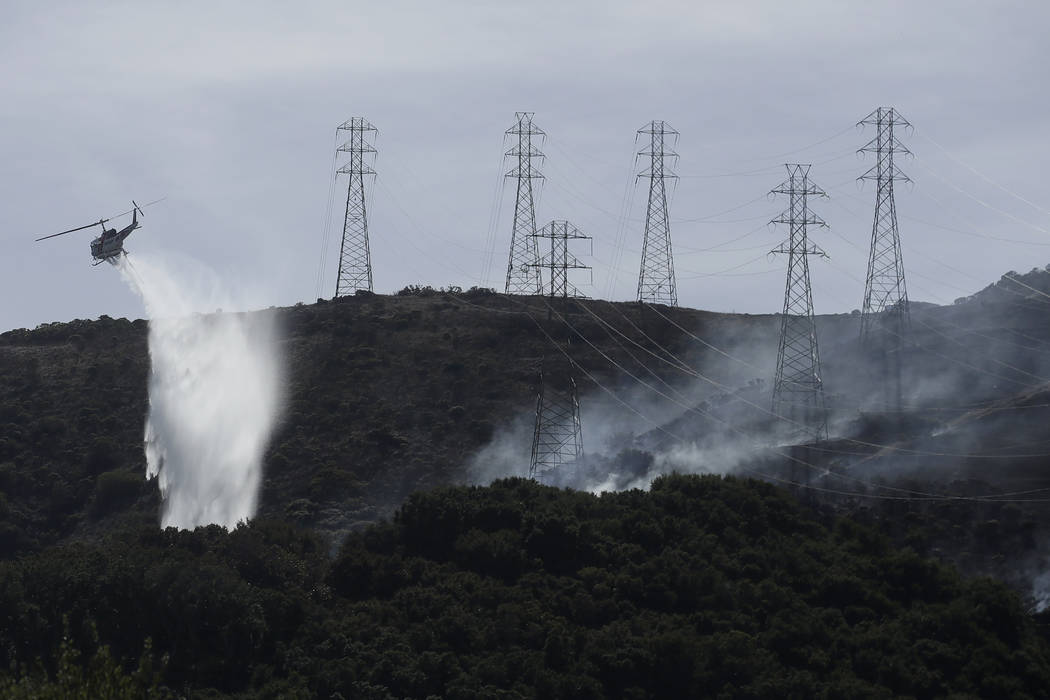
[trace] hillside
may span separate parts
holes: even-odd
[[[559,322],[547,323],[544,300],[520,301],[485,293],[454,295],[423,293],[395,296],[361,295],[313,305],[262,312],[278,314],[287,376],[286,406],[266,459],[261,515],[286,517],[334,532],[389,514],[412,491],[471,479],[467,464],[474,453],[534,403],[536,375],[544,355],[554,354],[532,317],[553,331]],[[4,551],[48,543],[90,531],[101,517],[138,522],[156,521],[156,487],[143,482],[142,433],[147,404],[148,359],[145,322],[105,318],[58,323],[0,334],[0,486],[21,496],[8,517]],[[598,349],[582,348],[576,361],[604,381],[618,381],[599,351],[628,364],[633,361],[602,333],[596,320],[572,314],[578,329],[594,340]],[[679,309],[674,316],[691,327],[716,329],[739,322],[735,317]],[[678,331],[668,327],[652,330],[655,340],[687,355],[695,355]],[[633,305],[618,304],[602,312],[614,319],[624,310],[637,323],[641,319]],[[524,444],[518,474],[526,472],[529,444]],[[665,368],[654,371],[672,378]]]
[[[823,549],[845,530],[851,557],[843,575],[868,587],[869,609],[903,616],[890,631],[862,631],[864,616],[833,623],[826,610],[850,606],[817,579],[769,553],[748,554],[755,563],[774,557],[762,577],[794,576],[789,597],[807,606],[814,635],[842,636],[843,666],[782,655],[769,639],[753,641],[770,620],[770,611],[746,607],[751,623],[732,617],[737,598],[693,600],[665,620],[660,604],[613,592],[616,621],[547,610],[567,625],[575,666],[557,669],[548,654],[541,662],[599,697],[629,683],[610,680],[658,654],[646,641],[608,668],[587,628],[613,634],[655,625],[685,645],[732,658],[776,659],[784,689],[854,687],[870,694],[980,693],[970,645],[1024,649],[1024,660],[999,653],[988,675],[1023,693],[1032,678],[1045,679],[1045,647],[1025,613],[1050,601],[1050,477],[1050,366],[1050,273],[1012,275],[950,307],[915,305],[909,341],[902,350],[902,402],[888,402],[878,361],[859,341],[856,314],[817,318],[833,439],[817,445],[791,441],[768,411],[779,319],[589,300],[551,307],[542,299],[410,287],[396,296],[366,295],[258,312],[276,317],[286,375],[285,408],[266,455],[258,523],[227,535],[215,528],[182,535],[157,529],[160,501],[156,481],[146,481],[142,447],[149,367],[146,322],[104,317],[0,333],[0,559],[7,562],[0,613],[17,622],[1,645],[8,661],[82,664],[60,650],[61,613],[69,613],[76,647],[89,657],[108,643],[120,663],[92,662],[112,675],[135,668],[147,637],[170,662],[164,684],[234,693],[287,683],[318,692],[316,661],[334,653],[321,638],[346,623],[374,631],[346,638],[353,666],[325,690],[369,678],[377,696],[425,696],[428,686],[391,675],[395,649],[462,654],[463,698],[488,685],[539,693],[533,658],[506,640],[498,673],[477,653],[497,643],[482,634],[467,651],[418,635],[407,597],[464,585],[488,616],[519,596],[516,586],[540,574],[566,578],[542,584],[554,592],[599,584],[590,568],[618,570],[621,561],[607,554],[551,565],[566,531],[577,544],[601,533],[604,548],[627,547],[638,566],[670,566],[670,542],[642,523],[662,522],[638,491],[600,499],[511,482],[491,490],[435,491],[449,485],[483,483],[527,473],[538,370],[571,354],[577,365],[587,458],[561,482],[585,490],[645,487],[660,474],[726,472],[773,482],[786,491],[755,483],[707,481],[692,509],[735,512],[745,491],[776,502],[810,525],[792,531],[792,547]],[[175,639],[176,627],[116,629],[105,608],[119,593],[138,607],[120,615],[173,617],[189,599],[152,600],[175,571],[172,584],[210,611],[219,592],[243,599],[228,625],[257,619],[257,630],[199,629],[200,639]],[[424,493],[473,512],[469,498],[501,499],[518,489],[537,514],[548,501],[575,514],[576,524],[550,520],[558,536],[541,536],[548,515],[456,521],[435,542],[413,543],[404,520],[431,507]],[[949,617],[954,606],[999,605],[1006,617],[999,642],[979,639],[945,621],[937,634],[914,626],[916,594],[864,578],[899,558],[932,582],[921,600]],[[961,646],[933,653],[912,670],[875,670],[847,640],[868,633]],[[694,523],[693,558],[706,531],[731,559],[754,547],[784,547],[777,527],[738,525],[725,542],[725,527]],[[185,651],[187,644],[219,645],[224,655],[251,646],[249,676],[231,679]],[[968,575],[992,575],[1012,587],[1022,599],[986,582],[968,581],[919,557],[934,557]],[[713,550],[702,559],[739,587],[738,565],[715,563]],[[688,678],[708,685],[728,669],[696,668]],[[68,576],[81,583],[51,594],[45,580]],[[328,619],[322,609],[333,595],[350,607]],[[712,627],[696,626],[704,615],[731,615]],[[439,583],[461,569],[482,578]],[[304,655],[299,669],[288,655],[292,639]],[[194,577],[215,581],[209,593],[189,583]],[[420,667],[409,673],[429,680],[436,671]],[[633,698],[661,692],[642,683]],[[660,481],[687,492],[694,482]],[[612,521],[638,521],[635,534]],[[114,581],[95,590],[84,581]]]
[[[985,481],[988,492],[1032,489],[1044,457],[1023,456],[999,461],[953,457],[962,454],[1042,455],[1048,414],[1041,398],[1050,332],[1047,303],[1036,292],[1050,274],[1032,272],[1019,287],[1005,278],[998,284],[953,307],[922,307],[913,311],[914,344],[905,349],[905,386],[915,387],[903,412],[884,412],[877,364],[858,347],[856,315],[818,317],[833,438],[845,439],[807,457],[813,468],[792,474],[786,452],[764,450],[775,441],[767,408],[776,350],[777,315],[746,316],[598,301],[575,302],[551,315],[545,300],[506,297],[485,292],[445,293],[413,287],[396,296],[363,295],[263,312],[277,315],[287,379],[285,410],[266,457],[260,514],[281,517],[336,535],[391,513],[410,492],[442,485],[526,474],[536,382],[540,364],[564,359],[548,338],[570,349],[577,363],[589,470],[575,485],[592,489],[616,474],[613,485],[642,485],[661,471],[727,470],[752,464],[752,474],[780,475],[800,484],[829,469],[853,478],[823,481],[836,491],[867,492],[865,481],[910,478],[948,494],[952,481]],[[158,505],[155,487],[143,481],[142,437],[148,369],[145,322],[100,318],[3,333],[0,344],[0,487],[20,498],[0,510],[0,551],[9,553],[92,533],[102,524],[155,522]]]

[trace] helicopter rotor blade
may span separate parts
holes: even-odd
[[[110,220],[124,216],[131,213],[137,209],[140,215],[145,216],[142,212],[142,208],[147,207],[165,200],[166,196],[140,206],[132,200],[135,208],[99,221],[79,227],[35,239],[36,242],[78,231],[93,227],[97,225],[102,226]]]
[[[149,202],[143,205],[138,205],[133,202],[138,210],[140,215],[144,216],[142,209],[144,208],[160,202],[166,200],[166,197],[162,197],[162,198]],[[113,216],[112,218],[118,218],[132,213],[136,209],[132,209]]]
[[[61,232],[49,235],[35,239],[36,242],[82,230],[96,226],[102,226],[110,219],[102,219],[102,220],[86,225]]]

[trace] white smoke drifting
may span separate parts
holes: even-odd
[[[254,515],[261,481],[262,458],[277,416],[280,400],[280,365],[276,348],[274,315],[270,313],[230,313],[231,304],[237,304],[222,288],[216,275],[196,264],[193,271],[137,254],[132,262],[123,257],[117,265],[126,281],[141,295],[148,315],[151,370],[149,385],[149,411],[145,431],[147,477],[157,476],[164,503],[160,525],[189,529],[200,525],[217,524],[230,528]]]

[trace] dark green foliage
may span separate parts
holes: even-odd
[[[100,474],[96,481],[94,506],[96,513],[101,514],[112,512],[129,504],[145,491],[145,482],[142,475],[119,471],[111,471]]]
[[[92,657],[85,662],[68,637],[63,637],[58,650],[55,670],[52,677],[44,668],[24,669],[18,678],[0,678],[0,696],[9,700],[49,700],[55,698],[66,700],[138,700],[142,698],[175,698],[175,693],[158,685],[163,672],[163,659],[159,668],[153,656],[151,642],[147,640],[137,668],[129,673],[113,658],[107,646],[99,647]]]
[[[1041,697],[1048,683],[1048,648],[1014,594],[988,579],[968,580],[924,556],[937,555],[1009,580],[1010,566],[1036,550],[1043,528],[1037,506],[962,502],[840,504],[851,518],[819,517],[774,487],[734,479],[666,477],[647,494],[635,491],[597,497],[507,479],[489,488],[433,488],[463,481],[469,458],[534,399],[535,369],[548,344],[519,303],[546,319],[542,300],[511,300],[482,289],[459,294],[417,286],[392,297],[365,294],[279,311],[287,376],[286,410],[266,458],[259,520],[236,530],[159,531],[157,481],[146,481],[141,445],[148,369],[145,322],[104,318],[0,334],[0,696],[142,696],[154,687],[185,697],[618,697]],[[637,305],[590,306],[651,350],[654,340],[703,368],[706,351]],[[605,385],[616,385],[606,354],[626,367],[643,372],[589,313],[569,310],[584,342],[574,343],[575,361]],[[773,318],[742,319],[681,309],[667,312],[699,334],[722,338]],[[650,447],[625,438],[598,467],[640,479],[654,466]],[[1016,441],[1017,416],[1010,413],[1001,433]],[[671,425],[679,434],[702,434],[704,425]],[[989,485],[976,481],[961,490],[985,495]],[[648,368],[671,379],[675,369],[657,363]],[[1042,475],[1043,462],[1020,465]],[[941,488],[905,483],[917,491]],[[556,319],[546,330],[565,331]]]
[[[93,442],[87,453],[85,464],[86,469],[89,474],[100,474],[118,466],[120,451],[118,445],[111,437],[98,437]]]
[[[989,579],[962,579],[954,570],[893,546],[877,532],[847,520],[821,521],[781,490],[763,483],[719,477],[671,476],[658,479],[650,490],[594,496],[511,478],[483,488],[445,488],[413,495],[392,520],[348,535],[334,560],[316,535],[281,522],[260,520],[231,532],[213,526],[188,533],[147,527],[117,532],[93,544],[63,545],[0,566],[0,668],[31,668],[0,682],[12,697],[42,697],[66,687],[116,688],[111,697],[129,697],[158,681],[154,695],[170,692],[205,697],[427,697],[588,698],[739,697],[1042,697],[1050,681],[1050,649],[1012,592]]]

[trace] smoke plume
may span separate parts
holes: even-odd
[[[198,265],[174,267],[162,260],[136,255],[133,262],[123,257],[117,265],[123,277],[142,297],[149,320],[149,350],[152,367],[149,382],[149,412],[145,429],[147,477],[157,476],[164,503],[160,525],[189,529],[210,523],[232,528],[255,514],[261,479],[261,461],[278,413],[281,383],[273,314],[264,312],[245,314],[228,312],[233,299],[222,288],[216,275]]]

